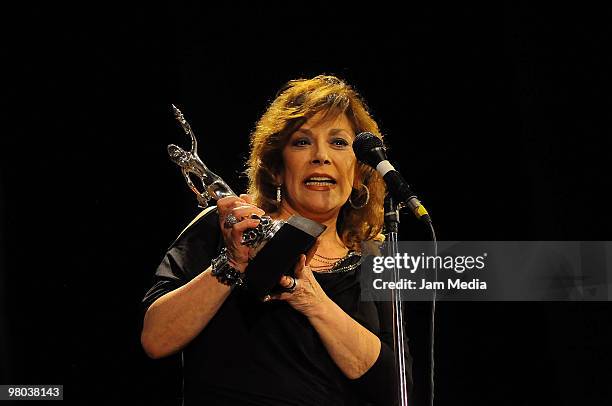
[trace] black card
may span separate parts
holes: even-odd
[[[281,275],[293,275],[295,266],[300,254],[306,254],[326,228],[324,225],[300,216],[292,216],[280,228],[250,262],[246,270],[246,275],[248,290],[259,298],[274,292]]]

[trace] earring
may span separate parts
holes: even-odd
[[[282,198],[281,185],[278,185],[276,188],[276,200],[280,205]]]
[[[362,184],[363,188],[365,189],[366,197],[365,202],[362,204],[358,206],[355,205],[352,200],[352,192],[348,200],[352,208],[357,210],[362,208],[366,206],[368,204],[370,196],[370,193],[368,187],[364,184]]]

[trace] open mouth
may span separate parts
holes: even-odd
[[[329,186],[334,185],[337,183],[336,182],[333,178],[329,177],[317,176],[311,176],[313,177],[309,177],[304,180],[304,184],[307,186]]]

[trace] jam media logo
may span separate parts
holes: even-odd
[[[427,281],[424,277],[419,280],[401,279],[400,281],[394,282],[383,281],[382,279],[374,279],[373,284],[374,289],[378,290],[391,289],[416,290],[428,291],[429,290],[487,290],[487,283],[477,278],[475,278],[470,281],[463,281],[457,278],[453,279],[450,278],[446,281]]]

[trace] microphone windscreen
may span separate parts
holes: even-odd
[[[377,148],[384,148],[382,140],[378,137],[370,132],[360,132],[356,137],[353,143],[353,149],[356,156],[359,161],[367,163],[375,167],[378,162],[375,163],[370,161],[376,160],[377,157],[373,156],[372,152]]]

